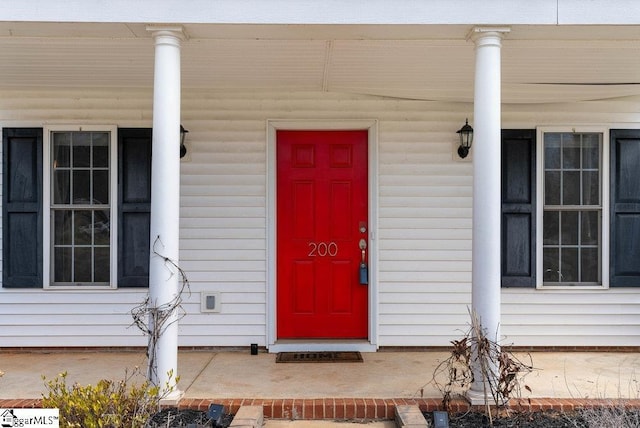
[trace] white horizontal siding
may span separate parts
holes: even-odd
[[[0,346],[26,346],[49,347],[82,346],[145,346],[146,340],[140,330],[132,324],[131,310],[145,299],[145,291],[122,290],[98,292],[94,291],[65,291],[2,289],[0,293]]]
[[[452,154],[456,132],[472,109],[470,105],[378,99],[358,96],[314,93],[235,93],[186,90],[183,95],[183,123],[190,132],[188,138],[189,159],[181,163],[181,186],[180,263],[190,279],[191,292],[184,295],[185,318],[180,321],[180,346],[241,346],[266,343],[267,324],[267,261],[266,119],[378,119],[378,221],[376,235],[378,242],[378,345],[383,346],[443,346],[466,331],[471,294],[472,163],[458,161]],[[131,323],[130,309],[144,299],[144,290],[73,291],[0,289],[0,346],[144,346],[144,337]],[[531,290],[507,289],[502,292],[502,330],[506,342],[521,345],[640,345],[640,293],[633,289],[589,290]],[[147,90],[20,90],[0,92],[0,126],[41,126],[46,123],[107,123],[122,126],[151,126],[151,93]],[[600,123],[620,126],[637,121],[639,99],[574,104],[504,105],[502,125],[506,128],[531,128],[539,125]],[[221,313],[200,313],[200,291],[220,292]]]
[[[383,346],[416,346],[447,345],[451,339],[460,335],[467,318],[466,307],[470,304],[471,196],[472,188],[471,163],[454,160],[451,150],[466,107],[460,105],[461,111],[450,109],[420,111],[426,106],[417,106],[409,121],[394,118],[380,123],[379,188],[379,252],[380,308],[379,344]]]

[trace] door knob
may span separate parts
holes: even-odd
[[[359,268],[359,280],[360,284],[364,285],[368,285],[368,267],[366,261],[366,253],[367,243],[365,239],[360,239],[359,243],[359,247],[361,251],[362,257],[361,262]]]
[[[367,243],[365,239],[360,239],[359,243],[359,247],[362,251],[366,250],[367,247]]]

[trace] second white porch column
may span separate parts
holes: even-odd
[[[181,97],[180,50],[183,33],[181,27],[158,27],[150,26],[155,42],[154,88],[153,101],[152,169],[150,240],[151,247],[149,280],[150,308],[160,309],[168,318],[156,329],[160,336],[154,349],[149,350],[155,357],[155,361],[150,361],[149,372],[150,381],[159,386],[164,393],[173,388],[166,400],[177,400],[182,393],[175,388],[175,379],[177,375],[178,343],[178,332],[177,311],[172,307],[180,290],[180,282],[179,273],[173,263],[177,264],[179,259],[180,155],[180,129]],[[154,328],[152,319],[150,328]]]
[[[474,101],[473,184],[472,309],[477,316],[488,339],[498,342],[500,335],[501,295],[501,111],[501,39],[509,28],[483,28],[479,27],[472,30],[471,37],[476,46]],[[474,404],[485,404],[485,390],[490,394],[485,386],[479,366],[474,368],[475,379],[467,396]]]

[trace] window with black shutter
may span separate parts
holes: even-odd
[[[640,287],[640,129],[610,129],[608,142],[604,132],[582,131],[567,127],[567,131],[552,129],[540,129],[537,149],[535,130],[504,130],[502,134],[502,287],[530,287],[541,286],[546,288],[571,287]],[[605,199],[605,188],[609,188],[609,200]],[[605,162],[605,150],[609,155],[609,162]],[[536,210],[536,200],[543,204]],[[542,218],[536,218],[537,211],[542,213]],[[543,259],[535,260],[541,253]],[[538,164],[542,170],[535,171]]]
[[[3,128],[3,288],[64,288],[81,286],[134,287],[148,287],[149,239],[151,173],[151,129],[118,129],[117,150],[110,149],[115,129],[51,127],[45,131],[41,128]],[[118,157],[118,170],[113,172],[111,157],[116,152]],[[43,190],[43,174],[48,174],[49,190]],[[117,240],[110,235],[115,221],[118,225]],[[113,260],[117,261],[117,275],[113,274]],[[45,159],[49,159],[49,165],[43,165]],[[111,185],[117,182],[115,193]],[[48,260],[43,260],[44,254],[49,254]]]

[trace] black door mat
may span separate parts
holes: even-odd
[[[360,352],[282,352],[277,354],[276,363],[310,363],[355,362],[364,362]]]

